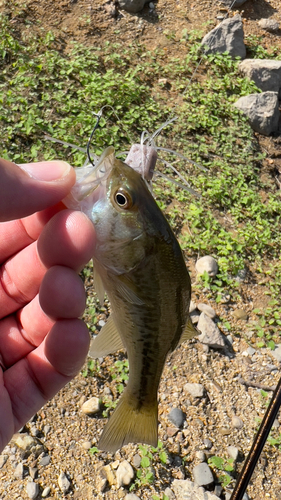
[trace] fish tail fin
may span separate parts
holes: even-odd
[[[134,402],[134,398],[130,398],[130,393],[127,388],[121,397],[114,412],[110,418],[104,429],[98,444],[99,449],[113,453],[128,443],[145,443],[156,447],[158,440],[158,407],[157,400],[152,404],[138,408]]]

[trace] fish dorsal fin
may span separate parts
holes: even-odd
[[[97,337],[92,340],[89,353],[89,356],[95,358],[103,357],[107,355],[115,352],[120,349],[124,348],[121,338],[115,324],[114,319],[114,314],[111,314],[106,323],[102,328],[100,332]]]
[[[179,341],[178,345],[187,340],[189,340],[195,336],[199,335],[200,333],[194,326],[191,321],[190,317],[188,317],[188,319],[182,334]]]
[[[127,278],[126,282],[119,277],[115,277],[111,276],[112,280],[113,280],[116,287],[116,291],[118,291],[122,298],[126,300],[128,302],[132,304],[140,305],[144,305],[146,303],[141,299],[137,296],[137,295],[132,289],[130,285],[130,282]]]
[[[105,291],[103,283],[100,275],[97,270],[95,266],[94,267],[94,284],[95,288],[100,304],[103,304],[104,302]]]

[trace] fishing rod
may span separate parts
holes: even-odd
[[[244,494],[248,485],[254,470],[272,426],[281,405],[281,376],[276,387],[259,429],[255,437],[251,448],[245,461],[241,472],[239,476],[230,499],[231,500],[242,500]]]

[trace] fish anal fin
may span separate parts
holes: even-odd
[[[189,340],[193,338],[195,336],[199,335],[200,333],[193,324],[190,318],[191,317],[189,317],[186,324],[182,334],[179,341],[178,345],[187,340]]]
[[[104,451],[114,453],[128,443],[144,443],[156,447],[158,442],[158,406],[156,398],[155,403],[148,406],[143,406],[138,408],[132,403],[132,399],[127,388],[122,395],[116,408],[105,427],[98,444],[98,448]]]
[[[95,358],[103,357],[107,355],[115,352],[120,349],[124,348],[121,338],[115,324],[114,319],[114,314],[111,314],[106,323],[102,328],[99,334],[92,340],[89,353],[89,356]]]

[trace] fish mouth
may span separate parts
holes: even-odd
[[[106,189],[106,182],[113,168],[115,157],[115,152],[114,147],[110,146],[105,149],[95,166],[88,164],[83,167],[79,167],[75,169],[76,175],[76,182],[71,191],[71,192],[63,201],[68,208],[81,210],[81,202],[89,204],[90,203],[94,204],[102,197]]]

